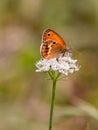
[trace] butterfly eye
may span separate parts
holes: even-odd
[[[46,34],[49,36],[50,36],[50,33]]]

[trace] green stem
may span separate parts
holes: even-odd
[[[56,84],[56,79],[53,79],[53,83],[52,92],[51,102],[50,113],[49,126],[49,130],[52,130],[52,126],[53,116],[54,104],[55,100],[55,96]]]

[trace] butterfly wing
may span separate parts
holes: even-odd
[[[43,32],[42,39],[42,43],[40,49],[40,50],[42,57],[50,59],[48,58],[56,58],[60,57],[61,54],[66,50],[67,50],[67,48],[66,44],[62,38],[61,38],[59,34],[58,34],[52,30],[48,29],[47,29]]]

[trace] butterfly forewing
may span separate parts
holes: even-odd
[[[43,32],[42,37],[42,43],[40,49],[40,50],[42,57],[47,59],[48,57],[48,59],[53,58],[57,58],[61,56],[62,52],[66,52],[64,51],[68,49],[67,48],[66,44],[63,39],[58,35],[60,34],[58,34],[52,30],[48,29],[47,29]]]

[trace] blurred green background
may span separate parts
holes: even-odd
[[[90,103],[94,108],[98,106],[98,1],[96,0],[32,0],[0,0],[0,130],[48,130],[49,110],[50,105],[51,89],[52,84],[45,73],[35,73],[36,68],[35,65],[37,61],[41,58],[40,53],[41,36],[44,29],[49,28],[54,30],[60,34],[69,46],[72,48],[73,58],[78,59],[78,64],[81,66],[80,71],[66,77],[58,82],[56,93],[56,98],[54,114],[54,130],[70,130],[75,128],[75,130],[98,130],[98,121],[94,118],[98,118],[97,114],[96,117],[88,116],[81,111],[81,110],[77,108],[77,103],[73,104],[72,100],[69,97],[73,95],[80,98],[85,101]],[[89,128],[86,127],[86,125],[89,121]],[[75,126],[71,123],[76,121]],[[87,117],[85,119],[85,114]],[[72,126],[72,128],[69,127]]]

